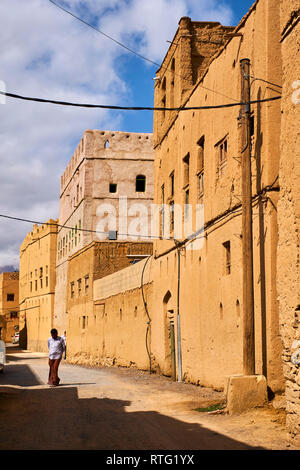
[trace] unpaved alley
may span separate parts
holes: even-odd
[[[62,385],[51,389],[47,384],[48,366],[46,354],[23,351],[10,345],[7,350],[8,363],[0,377],[0,449],[12,450],[16,449],[41,450],[55,449],[76,450],[124,450],[179,449],[183,450],[210,449],[292,449],[286,438],[284,426],[284,412],[269,407],[232,418],[226,414],[194,411],[199,408],[206,408],[210,405],[224,403],[223,393],[210,389],[182,383],[174,383],[170,379],[131,369],[107,368],[90,368],[61,363],[59,373]]]

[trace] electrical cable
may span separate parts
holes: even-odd
[[[5,218],[12,220],[25,222],[28,223],[42,225],[55,226],[66,229],[71,230],[87,232],[91,233],[108,234],[107,232],[68,226],[56,223],[47,222],[43,222],[20,218],[2,214],[0,214],[0,217]],[[117,234],[120,236],[132,236],[134,237],[139,236],[142,238],[148,238],[160,240],[171,240],[175,241],[174,237],[170,237],[166,238],[159,236],[132,234],[126,233],[128,234]],[[253,200],[269,191],[279,190],[276,188],[274,186],[279,177],[277,176],[273,183],[265,187],[258,193],[253,197]],[[232,212],[241,206],[241,204],[237,204],[234,208],[230,209],[220,216],[205,224],[206,225],[199,230],[203,231],[210,224],[216,220],[219,220],[224,217],[230,212]],[[184,244],[189,243],[198,238],[193,236],[200,232],[198,230],[192,235],[187,239],[178,243]],[[192,236],[195,238],[191,238]]]
[[[25,222],[28,223],[40,225],[54,226],[71,230],[79,231],[91,233],[102,234],[108,235],[108,232],[94,230],[90,229],[86,229],[77,227],[72,227],[65,225],[60,224],[53,222],[54,223],[48,222],[43,222],[37,221],[21,218],[15,217],[8,215],[0,214],[0,217],[12,220]],[[149,235],[136,234],[132,234],[126,233],[127,234],[118,233],[118,236],[123,236],[138,237],[152,239],[161,239],[170,240],[174,239],[172,237],[168,238],[163,238],[159,236]]]
[[[20,310],[14,309],[9,309],[13,312],[19,312],[17,313],[25,311],[32,309],[39,308],[40,306],[41,305],[37,305],[39,306],[29,307],[25,309]],[[0,310],[7,310],[3,308],[1,309]]]
[[[79,17],[70,11],[66,9],[52,0],[47,0],[61,10],[96,31],[112,41],[129,52],[146,61],[164,70],[172,72],[175,75],[179,77],[183,80],[187,80],[188,78],[182,76],[170,69],[138,53],[106,33],[105,33],[88,22]],[[206,87],[199,84],[196,85],[206,90],[222,96],[233,100],[237,102],[238,100],[227,96],[215,90]],[[211,43],[211,41],[206,41]]]
[[[102,31],[86,21],[71,12],[60,5],[56,3],[52,0],[47,0],[61,10],[68,14],[79,21],[95,30],[97,32],[101,34],[129,52],[130,52],[142,59],[152,64],[153,65],[160,67],[160,64],[159,64],[148,58],[138,53],[132,49],[115,39],[106,33]]]
[[[51,104],[66,106],[89,108],[95,108],[116,110],[141,111],[147,110],[150,111],[178,111],[200,110],[217,109],[228,108],[238,106],[242,106],[248,104],[243,102],[229,103],[222,105],[205,106],[183,107],[130,107],[122,106],[106,105],[96,104],[78,103],[63,101],[53,100],[31,97],[29,97],[2,91],[0,91],[0,95],[3,95],[11,98],[28,101]],[[274,96],[276,97],[267,98],[260,100],[256,100],[250,101],[250,104],[269,102],[281,99],[281,96]]]

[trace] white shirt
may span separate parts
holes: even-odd
[[[51,359],[60,359],[62,356],[63,352],[65,348],[65,344],[63,339],[60,337],[58,335],[56,339],[55,339],[51,337],[48,339],[49,357]]]

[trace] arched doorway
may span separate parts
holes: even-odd
[[[175,343],[175,337],[174,314],[174,309],[172,303],[172,296],[169,290],[165,295],[163,301],[164,327],[165,358],[164,368],[165,372],[165,375],[171,376],[174,381],[176,380],[176,366]]]

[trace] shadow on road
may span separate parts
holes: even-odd
[[[17,393],[9,393],[9,387],[5,387],[0,394],[0,413],[1,417],[0,440],[0,449],[5,450],[25,449],[32,450],[102,450],[194,450],[198,449],[217,450],[229,449],[236,450],[263,449],[252,447],[205,428],[197,423],[188,423],[151,411],[138,411],[132,412],[125,410],[132,402],[103,398],[79,398],[75,388],[33,389],[19,389]]]
[[[24,364],[10,364],[5,366],[4,373],[0,377],[0,385],[15,385],[25,387],[39,385],[41,385],[43,382],[40,381],[32,371],[28,365]]]
[[[26,350],[22,350],[18,345],[6,345],[6,359],[8,363],[18,361],[23,361],[25,360],[24,355],[17,355],[21,353],[30,354],[30,360],[39,359],[43,356],[39,353],[38,352],[36,356],[30,352]]]

